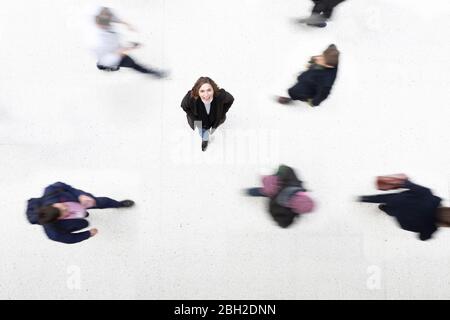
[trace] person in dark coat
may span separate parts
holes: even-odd
[[[92,209],[118,208],[131,207],[135,203],[131,200],[118,201],[105,197],[96,197],[91,194],[73,187],[62,182],[57,182],[45,188],[43,196],[39,198],[32,198],[28,200],[26,215],[30,223],[42,225],[47,236],[52,240],[68,244],[77,243],[88,239],[97,234],[98,230],[94,228],[83,232],[75,232],[88,227],[89,223],[85,218],[90,215],[86,210],[87,208]]]
[[[450,208],[440,206],[441,202],[441,198],[433,195],[430,189],[413,183],[407,179],[397,186],[408,190],[399,193],[395,193],[372,195],[361,196],[357,199],[361,202],[376,203],[381,204],[377,207],[382,211],[396,219],[402,229],[409,231],[418,233],[419,239],[424,241],[430,239],[439,226],[446,227],[450,227]]]
[[[187,92],[181,103],[181,107],[186,113],[189,126],[194,130],[197,128],[202,138],[202,151],[205,151],[208,145],[209,137],[220,125],[224,123],[226,119],[226,115],[234,101],[234,99],[232,95],[223,89],[220,89],[214,81],[208,77],[200,77],[196,82],[191,90]]]
[[[308,191],[303,187],[303,183],[297,176],[291,167],[284,165],[280,165],[276,173],[270,176],[264,176],[262,179],[263,185],[262,189],[258,187],[246,189],[246,194],[255,197],[270,197],[268,209],[272,217],[281,228],[286,228],[292,224],[297,217],[301,214],[312,212],[315,206],[314,202],[309,195]]]
[[[311,0],[315,3],[310,17],[298,20],[299,23],[305,23],[310,26],[319,27],[327,27],[327,21],[331,18],[334,8],[339,4],[346,0]]]
[[[335,45],[333,43],[324,51],[322,55],[312,57],[307,71],[300,74],[297,79],[297,83],[288,90],[289,97],[278,97],[277,101],[282,104],[289,104],[294,100],[298,100],[306,102],[312,107],[319,106],[329,95],[336,78],[338,69],[339,57],[340,54]]]

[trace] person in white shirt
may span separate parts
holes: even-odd
[[[118,71],[122,67],[131,68],[139,72],[152,75],[160,78],[165,77],[165,72],[146,67],[139,64],[127,54],[130,51],[139,47],[139,43],[131,43],[131,45],[126,47],[121,45],[119,35],[114,29],[112,25],[114,23],[125,24],[131,31],[135,30],[129,24],[117,18],[109,7],[101,7],[98,13],[95,17],[95,23],[97,27],[97,44],[94,49],[97,59],[97,68],[101,70],[110,71]]]

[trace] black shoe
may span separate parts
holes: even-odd
[[[121,68],[117,66],[118,67],[110,67],[104,66],[97,64],[97,68],[100,70],[106,71],[109,72],[117,71]]]
[[[120,202],[123,208],[124,207],[130,207],[134,206],[135,202],[131,200],[122,200],[124,201],[120,201]]]
[[[301,24],[304,23],[309,26],[313,26],[322,28],[327,26],[326,20],[328,19],[324,16],[325,15],[314,13],[312,13],[310,17],[299,19],[296,20],[296,22]]]
[[[386,210],[387,206],[384,204],[379,204],[378,207],[380,210],[386,212]]]
[[[202,151],[205,151],[206,150],[208,145],[208,141],[202,141],[202,146],[201,144]]]

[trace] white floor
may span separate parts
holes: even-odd
[[[450,299],[450,230],[439,230],[431,241],[420,242],[415,235],[399,228],[393,219],[377,211],[376,206],[353,202],[357,194],[375,193],[374,175],[405,172],[416,182],[432,188],[448,204],[450,180],[449,90],[450,4],[447,0],[436,0],[429,6],[421,0],[348,0],[336,9],[334,19],[325,30],[294,25],[290,19],[307,15],[312,2],[304,0],[269,1],[143,0],[104,2],[141,32],[134,36],[145,44],[133,55],[139,62],[172,70],[171,80],[159,81],[126,69],[115,73],[99,72],[86,46],[86,21],[91,1],[49,0],[45,1],[19,0],[4,3],[0,12],[1,69],[0,78],[0,188],[1,192],[0,299],[102,299]],[[48,240],[40,227],[28,224],[24,213],[27,198],[40,196],[45,185],[60,180],[98,195],[135,199],[135,209],[91,211],[90,224],[100,230],[98,236],[76,245],[65,245]],[[289,229],[278,228],[267,216],[264,199],[243,197],[241,188],[259,185],[259,174],[275,169],[280,162],[296,168],[318,201],[318,211],[299,220]],[[199,138],[188,126],[179,102],[201,75],[207,75],[236,97],[226,123],[220,128],[206,153],[201,152]],[[284,94],[311,55],[317,54],[334,42],[342,52],[339,75],[330,97],[319,108],[312,109],[300,103],[289,107],[276,104],[272,95]]]

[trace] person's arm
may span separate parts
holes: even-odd
[[[89,226],[89,222],[85,219],[77,218],[78,219],[74,219],[58,220],[57,222],[53,222],[57,225],[55,229],[62,230],[69,232],[69,233],[81,230],[86,228]]]
[[[61,232],[52,228],[50,230],[49,227],[44,226],[44,229],[47,235],[51,240],[59,242],[68,244],[72,244],[84,241],[90,238],[92,234],[91,231],[86,231],[78,233]]]
[[[234,101],[234,97],[231,94],[224,90],[225,94],[224,102],[223,107],[224,105],[224,111],[226,114],[232,105]]]
[[[28,200],[27,204],[26,215],[30,223],[34,224],[38,224],[38,216],[37,211],[38,209],[42,204],[40,200],[40,198],[32,198]]]
[[[424,241],[428,240],[432,238],[432,233],[431,233],[427,231],[428,232],[423,232],[419,233],[418,237],[419,237],[420,240]]]
[[[316,58],[319,56],[312,56],[308,62],[306,66],[307,69],[310,69],[313,65],[314,64],[316,63]]]
[[[406,180],[403,185],[402,187],[408,189],[414,193],[421,196],[431,194],[431,190],[425,187],[415,184],[408,180]]]
[[[71,193],[77,197],[75,198],[79,198],[80,195],[85,195],[90,196],[92,195],[88,193],[78,189],[76,189],[69,185],[65,183],[61,182],[57,182],[49,186],[45,189],[45,195],[55,192],[61,189],[62,189]]]
[[[191,91],[189,91],[185,96],[183,99],[181,103],[181,107],[189,116],[193,118],[194,116],[192,112],[191,105]]]
[[[436,225],[432,224],[434,225],[429,225],[426,229],[421,231],[418,236],[420,240],[425,241],[431,239],[433,234],[437,229]]]
[[[133,26],[126,22],[122,20],[119,20],[116,22],[124,25],[131,31],[134,32],[136,32],[136,30]]]
[[[319,106],[321,102],[325,100],[328,96],[331,90],[331,87],[327,86],[320,86],[318,89],[316,94],[312,100],[308,101],[309,102],[311,106],[316,107],[314,106]]]
[[[126,55],[128,52],[136,49],[140,47],[137,45],[133,46],[127,47],[121,47],[115,52],[118,54],[122,56]]]

